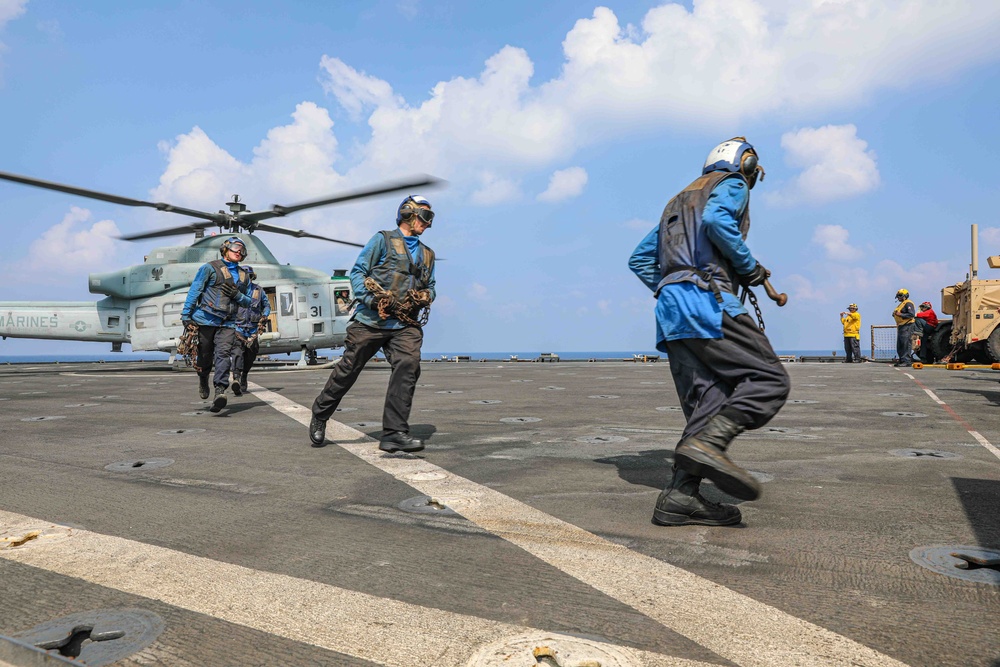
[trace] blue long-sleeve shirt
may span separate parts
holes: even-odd
[[[721,291],[723,303],[719,304],[713,293],[690,282],[679,282],[665,285],[660,291],[655,307],[656,331],[656,348],[666,353],[665,341],[689,338],[722,338],[722,312],[728,313],[732,318],[747,312],[737,297],[728,291]],[[712,190],[702,214],[702,227],[708,239],[733,266],[738,274],[747,275],[755,268],[756,261],[743,239],[738,225],[749,202],[749,191],[742,179],[730,178],[722,181]],[[659,264],[658,224],[638,245],[629,260],[629,267],[650,290],[655,292],[662,277]]]
[[[198,301],[207,287],[214,284],[216,272],[210,264],[206,263],[200,267],[189,289],[182,311],[182,320],[191,320],[200,325],[235,327],[233,317],[224,318],[198,307]],[[238,305],[249,305],[250,299],[246,294],[250,284],[249,278],[244,284],[239,281],[238,263],[227,262],[225,264],[230,271],[239,292],[233,299]]]
[[[395,318],[384,320],[379,317],[377,310],[372,308],[372,294],[364,285],[364,281],[371,273],[372,269],[382,263],[386,256],[387,251],[382,233],[376,233],[364,247],[350,273],[350,277],[354,296],[360,303],[352,318],[369,326],[384,329],[398,329],[407,326]],[[421,261],[423,255],[416,236],[404,237],[411,259],[416,263]],[[427,285],[432,302],[436,297],[435,264],[432,268]]]

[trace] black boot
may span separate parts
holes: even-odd
[[[244,371],[241,375],[239,382],[241,388],[243,392],[246,392],[248,387],[248,372]]]
[[[210,392],[209,380],[208,375],[203,375],[199,374],[199,395],[201,399],[205,400],[209,398]]]
[[[379,446],[380,450],[391,453],[399,451],[408,452],[415,452],[424,449],[424,444],[422,440],[413,437],[407,433],[397,432],[382,435]]]
[[[238,381],[234,381],[231,385],[231,389],[236,397],[240,397],[243,393],[243,389]]]
[[[323,447],[325,442],[325,434],[327,423],[326,421],[313,416],[309,426],[309,436],[313,447]]]
[[[694,525],[723,526],[741,523],[741,514],[739,509],[732,505],[715,503],[704,498],[699,492],[700,479],[681,469],[675,467],[672,480],[660,494],[655,505],[652,521],[656,525],[667,526]]]
[[[753,500],[759,497],[761,489],[759,482],[746,470],[736,465],[726,456],[725,451],[733,439],[746,429],[724,415],[716,414],[703,430],[683,440],[677,447],[675,453],[675,465],[695,475],[709,478],[723,491],[735,497],[746,500]]]
[[[210,412],[217,413],[223,409],[227,404],[226,389],[228,388],[224,385],[217,385],[215,388],[215,394],[212,405],[209,409]]]

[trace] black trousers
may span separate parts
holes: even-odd
[[[355,321],[347,326],[344,354],[331,373],[323,389],[314,402],[312,412],[316,418],[326,421],[332,416],[343,398],[356,381],[365,365],[382,348],[392,369],[385,400],[382,422],[384,434],[409,432],[408,422],[415,386],[420,374],[420,354],[423,336],[422,328],[415,326],[408,326],[401,329],[378,329]]]
[[[237,341],[233,348],[232,363],[232,369],[234,381],[243,383],[243,377],[246,377],[254,364],[259,351],[259,339],[255,338],[249,343],[237,337]]]
[[[859,338],[851,336],[844,336],[844,347],[846,356],[846,360],[848,363],[861,361],[860,342]]]
[[[784,404],[790,391],[790,379],[766,337],[746,313],[735,318],[723,313],[723,339],[682,339],[667,342],[670,369],[687,422],[682,439],[700,432],[712,417],[719,413],[750,429],[762,427],[774,417]]]
[[[202,369],[200,375],[208,376],[214,367],[213,384],[217,387],[224,386],[228,387],[232,353],[237,341],[234,329],[227,327],[219,327],[199,325],[198,331],[199,335],[197,362],[198,366]]]

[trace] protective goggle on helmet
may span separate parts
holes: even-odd
[[[247,257],[247,250],[244,242],[239,237],[233,236],[226,239],[220,247],[220,253],[224,258],[226,253],[231,249],[240,253],[240,262]]]
[[[409,195],[399,206],[397,212],[397,225],[404,221],[408,220],[415,215],[422,221],[429,226],[431,225],[435,216],[434,212],[430,210],[431,204],[426,198],[418,195]],[[421,208],[421,206],[427,206],[427,209]]]
[[[716,146],[709,154],[703,168],[703,175],[715,171],[723,171],[742,174],[747,181],[750,188],[754,187],[759,173],[760,180],[764,180],[765,170],[759,165],[757,154],[753,146],[746,141],[745,137],[735,137]]]

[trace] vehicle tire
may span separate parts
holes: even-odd
[[[939,323],[938,327],[932,336],[932,346],[936,360],[940,360],[951,351],[952,347],[950,340],[953,326],[953,322],[951,320]],[[973,346],[969,346],[956,353],[949,361],[956,363],[972,363],[976,358],[976,348]]]
[[[972,358],[973,361],[984,364],[989,364],[994,363],[990,354],[986,339],[972,344],[967,349]]]
[[[1000,325],[997,325],[991,333],[985,342],[985,348],[991,359],[988,363],[1000,363]]]
[[[952,329],[952,321],[941,321],[931,337],[931,348],[935,361],[940,360],[951,351],[952,347],[950,340]]]

